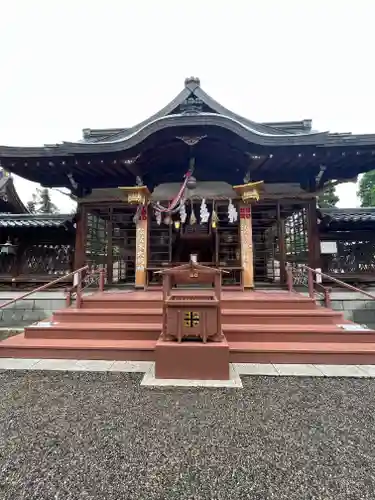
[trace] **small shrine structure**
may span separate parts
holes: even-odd
[[[223,341],[221,322],[221,269],[199,265],[192,255],[190,263],[167,269],[162,271],[163,279],[163,340],[180,342],[184,339],[199,340],[204,342],[211,341]],[[182,285],[189,286],[199,285],[214,287],[210,289],[181,289],[175,288]]]

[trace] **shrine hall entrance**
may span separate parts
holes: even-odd
[[[175,214],[168,220],[158,221],[150,208],[148,212],[147,227],[147,256],[144,269],[148,285],[160,284],[160,271],[168,267],[188,262],[191,254],[197,254],[198,262],[210,266],[216,266],[227,271],[222,275],[223,285],[236,286],[242,284],[242,268],[240,218],[231,222],[228,217],[228,201],[215,200],[214,204],[207,203],[211,215],[214,210],[218,218],[213,224],[212,215],[207,222],[200,220],[200,202],[194,203],[195,220],[191,218],[191,204],[188,208],[185,223],[181,219],[181,214]],[[313,252],[308,251],[314,240],[309,235],[309,202],[295,200],[271,201],[260,201],[252,206],[253,271],[255,287],[272,284],[276,286],[285,285],[285,264],[308,264]],[[82,235],[82,248],[86,251],[81,262],[101,266],[106,269],[107,285],[134,285],[136,272],[137,236],[135,216],[137,209],[135,205],[127,206],[120,202],[88,204],[81,208],[85,229]],[[236,206],[239,214],[239,203],[235,201]]]
[[[200,264],[213,265],[216,263],[216,251],[215,253],[216,233],[210,234],[177,234],[176,237],[172,243],[172,264],[179,264],[188,263],[190,260],[190,255],[195,254],[197,255],[197,259]]]

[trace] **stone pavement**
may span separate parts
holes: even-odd
[[[269,376],[278,377],[282,376],[303,377],[343,377],[366,378],[375,378],[375,365],[323,365],[301,364],[267,364],[235,363],[231,364],[231,377],[229,381],[163,380],[154,378],[154,362],[138,361],[75,360],[65,359],[33,359],[11,358],[0,358],[0,370],[22,370],[84,372],[108,372],[141,373],[145,374],[141,385],[147,386],[216,387],[223,387],[242,388],[240,377],[246,376]]]

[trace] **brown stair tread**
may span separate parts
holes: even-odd
[[[162,326],[161,322],[159,323],[142,323],[141,321],[137,323],[104,323],[91,323],[87,322],[83,323],[67,322],[56,322],[58,321],[52,323],[50,327],[38,326],[37,324],[33,326],[33,324],[25,329],[34,329],[43,330],[46,332],[46,336],[48,336],[48,331],[55,328],[59,329],[72,330],[72,329],[85,330],[101,331],[106,330],[117,330],[121,331],[126,330],[137,330],[141,331],[146,330],[159,330],[161,333]]]
[[[261,316],[306,316],[342,316],[342,312],[317,307],[316,309],[263,309],[259,310],[253,309],[223,309],[221,314],[228,315],[238,315]]]
[[[70,315],[102,315],[100,314],[107,315],[105,314],[115,315],[134,314],[145,315],[162,314],[162,308],[149,308],[115,309],[107,307],[109,308],[81,309],[69,308],[55,311],[55,314]]]
[[[318,353],[368,353],[375,353],[375,343],[357,343],[353,342],[339,343],[315,342],[309,342],[305,343],[301,342],[229,342],[230,351],[255,352],[280,352],[291,353],[295,352]]]
[[[277,323],[271,324],[224,324],[222,326],[225,334],[226,331],[235,332],[259,332],[286,333],[311,332],[345,333],[349,332],[334,324],[315,324],[307,325],[301,324],[281,325]],[[355,334],[358,333],[375,333],[373,330],[365,330],[363,331],[354,331],[349,333]]]
[[[265,309],[261,310],[247,309],[222,309],[222,315],[236,316],[237,315],[262,316],[266,315],[275,316],[333,316],[342,316],[341,312],[317,308],[318,309],[289,309],[285,310],[281,309]],[[120,315],[129,314],[133,315],[137,314],[142,315],[147,315],[162,314],[162,308],[151,308],[117,309],[107,308],[81,309],[69,308],[56,311],[55,314],[62,315],[111,315]]]
[[[223,291],[222,296],[222,301],[227,301],[238,300],[247,302],[256,301],[281,301],[306,302],[308,303],[313,302],[313,299],[292,293],[284,292],[258,292],[254,291],[242,296],[239,292],[235,292]],[[162,300],[162,293],[157,291],[139,291],[141,292],[131,291],[132,292],[110,293],[112,292],[96,293],[82,297],[84,301],[121,301],[125,302],[138,301],[155,301]],[[207,291],[194,290],[194,295],[197,296],[207,294]],[[174,291],[178,295],[185,295],[187,290],[181,289],[182,290]],[[192,290],[188,290],[191,294]]]
[[[156,344],[156,340],[128,340],[106,339],[66,339],[30,338],[25,338],[24,333],[7,338],[0,343],[0,347],[8,348],[11,347],[34,348],[79,349],[124,349],[128,350],[137,349],[135,350],[144,349],[153,350]]]

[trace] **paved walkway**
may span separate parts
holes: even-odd
[[[267,364],[233,363],[231,367],[231,376],[229,381],[166,380],[154,379],[154,362],[138,361],[140,362],[126,361],[82,360],[56,359],[33,359],[11,358],[0,358],[0,370],[21,370],[87,372],[104,372],[145,373],[141,385],[154,386],[183,386],[223,387],[242,388],[240,376],[267,376],[278,377],[283,376],[306,377],[340,377],[375,378],[375,365],[324,365],[302,364]]]

